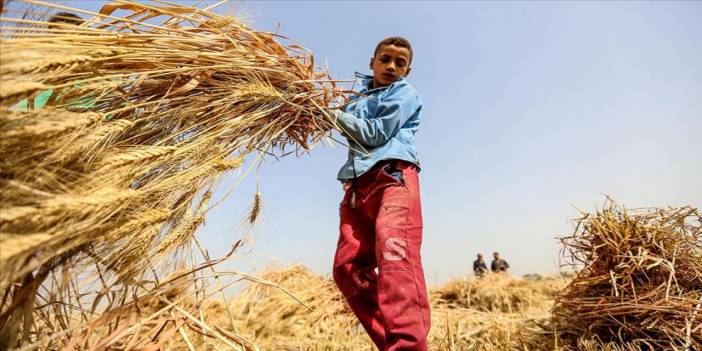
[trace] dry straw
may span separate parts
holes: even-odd
[[[41,347],[60,348],[67,345],[55,340],[74,340],[64,331],[77,322],[69,317],[87,309],[75,306],[77,296],[97,287],[79,279],[100,282],[90,299],[100,300],[112,294],[108,308],[94,303],[82,320],[93,320],[95,313],[122,305],[137,305],[130,295],[143,290],[143,273],[157,267],[165,259],[190,246],[191,239],[207,213],[209,193],[219,176],[239,168],[250,154],[285,153],[287,148],[305,148],[317,141],[330,126],[322,110],[341,96],[325,72],[315,68],[311,54],[296,45],[283,46],[275,34],[257,32],[233,17],[217,15],[208,8],[191,7],[159,1],[144,2],[115,1],[95,13],[33,0],[3,2],[0,38],[0,193],[0,343],[6,347],[37,342],[48,336],[52,342]],[[76,12],[88,20],[81,25],[46,22],[46,15],[58,11]],[[17,104],[50,92],[46,107],[38,109],[20,109]],[[113,347],[132,334],[134,345],[142,345],[132,329],[102,340]],[[249,219],[255,220],[260,210],[258,205]]]
[[[485,279],[463,278],[455,280],[431,290],[432,327],[429,339],[431,350],[555,350],[552,330],[544,332],[541,324],[548,323],[548,310],[552,303],[552,297],[566,281],[555,277],[527,280],[496,273]],[[274,285],[252,284],[232,299],[229,306],[235,314],[238,328],[242,334],[265,350],[371,350],[375,348],[330,278],[316,274],[300,265],[282,269],[273,269],[263,273],[262,277]],[[514,305],[512,311],[506,311],[505,301],[528,301],[531,305],[521,304]],[[224,315],[219,308],[209,311],[215,320],[219,319],[224,324]],[[304,305],[294,300],[278,287],[284,288],[299,299]]]
[[[477,350],[488,351],[519,350],[594,351],[686,350],[685,348],[668,346],[653,346],[645,339],[612,340],[607,332],[596,334],[573,330],[551,314],[555,299],[569,283],[571,275],[541,276],[533,275],[523,278],[512,277],[504,274],[492,274],[482,279],[472,277],[456,279],[430,290],[430,301],[432,313],[432,325],[429,337],[430,350],[451,351]],[[287,268],[270,270],[261,274],[268,284],[252,284],[231,300],[229,306],[234,314],[238,330],[263,350],[373,350],[374,346],[351,312],[331,279],[314,273],[299,265]],[[224,306],[211,304],[207,313],[215,324],[225,324]],[[289,297],[295,295],[304,305]],[[570,320],[577,321],[577,315],[573,315]],[[698,349],[692,346],[688,350]]]
[[[437,304],[449,307],[464,308],[487,312],[519,313],[535,309],[543,310],[550,307],[550,303],[563,284],[563,280],[534,275],[526,279],[521,279],[502,274],[490,274],[482,279],[466,278],[453,280],[442,287],[433,291]]]
[[[591,338],[607,343],[638,345],[645,349],[702,350],[702,223],[698,210],[690,207],[658,209],[627,210],[610,201],[603,209],[593,214],[585,214],[578,220],[574,235],[562,238],[566,256],[566,263],[581,271],[557,298],[554,310],[554,318],[564,340]]]

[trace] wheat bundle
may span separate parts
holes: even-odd
[[[35,296],[54,301],[75,291],[69,282],[87,267],[100,274],[104,287],[138,282],[143,272],[190,245],[192,236],[204,220],[215,181],[225,173],[240,168],[250,154],[286,153],[286,147],[298,150],[316,142],[330,126],[322,110],[342,95],[324,71],[315,67],[311,54],[296,45],[283,46],[275,34],[255,31],[234,17],[215,14],[211,8],[190,7],[159,1],[143,3],[116,0],[96,13],[33,0],[6,3],[0,25],[0,228],[0,329],[5,341],[17,335],[18,321],[24,320],[25,334],[30,329]],[[81,24],[47,22],[46,15],[58,10],[75,12],[89,18]],[[39,95],[50,95],[44,108],[31,108],[32,101]],[[24,102],[30,108],[18,108]]]
[[[554,319],[564,339],[591,338],[607,343],[644,345],[653,349],[702,349],[702,224],[700,216],[696,209],[688,207],[678,208],[627,210],[609,201],[604,209],[592,214],[586,214],[579,219],[573,235],[562,238],[568,264],[581,271],[556,299]]]

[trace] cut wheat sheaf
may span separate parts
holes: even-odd
[[[222,175],[235,172],[265,154],[283,154],[310,147],[332,127],[323,109],[343,97],[325,71],[315,67],[311,53],[298,46],[281,44],[282,37],[250,28],[235,17],[216,14],[212,8],[185,6],[158,1],[114,1],[95,13],[38,1],[3,1],[0,54],[0,175],[0,295],[4,298],[0,313],[0,340],[4,346],[47,342],[36,347],[61,348],[80,339],[84,348],[100,342],[85,337],[88,329],[74,326],[76,321],[47,313],[58,303],[72,308],[81,303],[78,292],[93,289],[91,301],[109,299],[108,308],[96,303],[81,318],[94,321],[94,315],[123,303],[138,304],[133,296],[148,295],[159,288],[144,286],[145,273],[171,262],[184,248],[191,249],[193,236],[206,217],[214,184]],[[69,10],[88,18],[82,25],[47,22],[50,13]],[[48,92],[50,96],[44,108],[17,108]],[[209,330],[232,345],[243,348],[246,343],[227,333]],[[114,337],[105,346],[124,345],[124,336],[139,334],[135,329]],[[260,210],[261,194],[256,194],[249,221],[254,222]],[[136,348],[159,343],[145,336],[131,341]],[[94,284],[77,281],[81,274]],[[67,328],[71,333],[55,334]]]

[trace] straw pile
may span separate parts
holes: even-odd
[[[298,46],[281,46],[274,34],[257,32],[232,17],[218,15],[206,9],[155,1],[142,4],[131,1],[117,1],[93,13],[38,1],[5,2],[0,35],[0,225],[0,346],[42,339],[40,329],[65,330],[71,322],[47,319],[42,325],[35,322],[42,312],[38,308],[50,309],[58,305],[71,306],[50,316],[67,318],[78,297],[91,290],[90,299],[101,300],[108,292],[123,305],[143,290],[143,272],[153,270],[161,272],[167,259],[190,248],[192,237],[205,218],[216,179],[258,155],[280,154],[305,148],[318,140],[331,125],[318,117],[341,94],[323,71],[316,70],[311,55]],[[67,23],[46,23],[47,15],[60,10],[78,13],[89,20],[79,26]],[[51,96],[45,108],[22,110],[16,104],[48,92]],[[260,194],[256,195],[249,222],[255,221],[260,205]],[[94,303],[90,315],[100,310]]]
[[[542,304],[550,302],[563,286],[563,280],[552,277],[540,277],[529,279],[518,278],[503,274],[489,274],[482,279],[468,278],[455,279],[440,288],[433,291],[437,304],[442,306],[472,309],[487,312],[496,312],[513,313],[527,311],[534,308],[539,309],[548,309]]]
[[[659,209],[627,210],[609,201],[604,209],[581,217],[577,222],[575,233],[562,239],[568,264],[580,269],[579,273],[557,298],[554,310],[554,318],[563,339],[572,342],[579,338],[589,338],[608,343],[636,345],[652,349],[697,350],[702,348],[702,224],[699,212],[691,207]]]

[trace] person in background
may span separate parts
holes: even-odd
[[[68,12],[58,12],[47,21],[51,24],[47,25],[49,29],[59,29],[63,27],[59,24],[68,24],[78,26],[84,23],[84,20],[79,16],[75,14]]]
[[[26,112],[32,110],[38,110],[43,108],[50,100],[53,94],[53,89],[48,89],[41,92],[32,99],[25,99],[19,102],[14,107],[13,105],[12,110]],[[66,28],[60,24],[68,24],[78,26],[85,22],[80,16],[69,12],[59,12],[54,15],[47,21],[49,24],[48,29],[52,30]]]
[[[473,269],[474,275],[480,278],[484,277],[488,270],[482,254],[478,253],[477,255],[477,259],[473,262]]]
[[[491,263],[491,268],[492,272],[507,272],[508,268],[510,267],[508,263],[503,259],[501,259],[498,252],[494,252],[493,255],[493,260]]]

